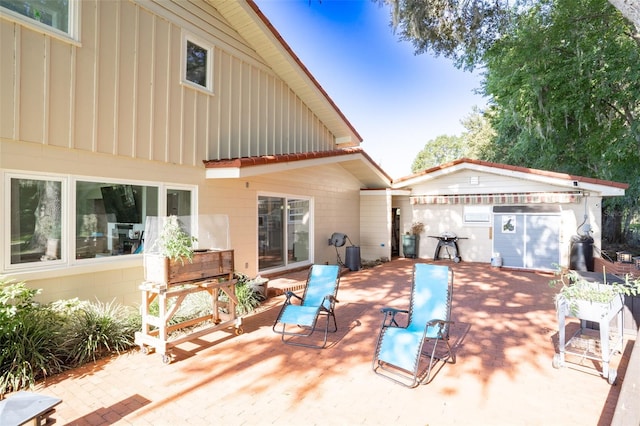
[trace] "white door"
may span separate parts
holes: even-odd
[[[553,270],[556,264],[560,264],[560,214],[495,213],[494,218],[494,229],[493,252],[500,253],[503,260],[503,266],[532,269]]]

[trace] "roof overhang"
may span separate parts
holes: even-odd
[[[434,180],[450,174],[469,170],[515,178],[552,185],[574,191],[579,191],[586,195],[590,193],[600,196],[624,196],[628,185],[623,183],[609,181],[567,174],[489,162],[462,158],[458,160],[425,170],[413,175],[398,179],[393,182],[392,188],[405,188]]]
[[[361,148],[346,148],[337,150],[296,154],[288,154],[240,158],[225,160],[213,160],[205,161],[206,179],[236,179],[307,168],[334,164],[338,164],[362,183],[362,188],[389,188],[392,180]]]

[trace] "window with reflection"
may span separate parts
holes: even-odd
[[[260,270],[279,267],[284,267],[294,263],[310,262],[310,223],[311,217],[310,200],[306,199],[280,197],[260,196],[258,200],[258,226],[259,266]]]
[[[142,252],[143,246],[143,233],[147,216],[158,216],[158,188],[153,186],[77,181],[76,186],[76,259],[135,254]]]
[[[4,8],[18,15],[36,23],[47,26],[71,35],[71,30],[70,19],[72,8],[76,6],[74,0],[0,0],[0,7]]]
[[[62,241],[62,225],[63,185],[61,180],[16,177],[10,179],[10,264],[15,264],[49,262],[60,260],[63,252]]]
[[[8,233],[2,234],[6,255],[0,264],[1,270],[18,270],[77,264],[101,258],[111,258],[144,253],[144,234],[147,217],[176,215],[183,218],[187,231],[198,226],[193,214],[197,187],[172,188],[160,183],[153,185],[131,182],[90,181],[66,175],[48,175],[19,173],[5,173],[4,185],[8,189],[6,211]]]

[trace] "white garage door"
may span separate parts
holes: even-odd
[[[496,206],[494,210],[494,229],[493,252],[498,253],[503,257],[503,266],[533,269],[552,270],[560,263],[560,234],[561,218],[559,213],[542,211],[530,207]]]

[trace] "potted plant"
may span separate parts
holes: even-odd
[[[193,245],[198,239],[190,235],[184,230],[181,222],[176,215],[167,217],[162,229],[155,243],[161,254],[171,260],[176,261],[180,261],[183,266],[185,258],[192,263],[194,254]]]
[[[556,307],[560,313],[564,309],[564,314],[573,316],[581,319],[598,322],[610,312],[619,310],[624,302],[624,295],[634,296],[640,294],[640,279],[633,280],[630,275],[626,275],[624,283],[615,282],[611,283],[607,282],[606,273],[603,273],[603,282],[594,282],[588,281],[581,277],[576,271],[559,269],[555,272],[556,278],[548,283],[553,287],[560,285],[560,291],[555,295]]]
[[[414,222],[411,226],[409,231],[403,236],[403,249],[404,257],[409,258],[418,258],[419,239],[419,235],[424,231],[424,224],[421,222]]]
[[[197,280],[226,273],[233,273],[234,266],[233,251],[229,250],[218,251],[214,250],[194,250],[193,246],[197,239],[186,232],[177,216],[168,216],[165,221],[149,253],[145,253],[144,260],[145,281],[160,283],[165,285]]]

